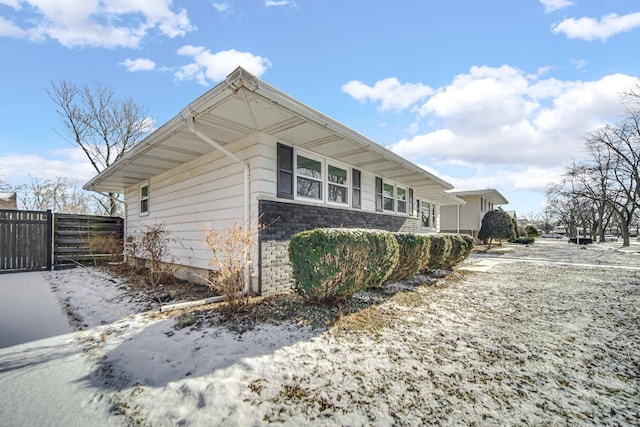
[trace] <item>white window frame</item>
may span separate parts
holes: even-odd
[[[397,212],[396,190],[396,186],[393,182],[386,180],[383,177],[382,182],[382,204],[383,212]],[[387,209],[386,207],[385,200],[391,200],[393,204],[393,209]],[[392,187],[392,193],[390,197],[385,194],[386,190],[386,186]]]
[[[349,194],[352,189],[351,168],[339,162],[333,161],[329,159],[326,159],[326,174],[325,172],[326,180],[326,192],[325,190],[327,204],[334,204],[340,206],[350,206],[350,194]],[[329,181],[329,167],[332,166],[344,170],[346,173],[346,184],[342,185],[342,184],[333,183]],[[329,200],[329,187],[332,185],[340,187],[345,189],[346,202],[342,202]]]
[[[436,230],[436,221],[437,217],[436,212],[436,203],[429,201],[421,200],[420,205],[419,220],[420,218],[420,227],[423,229],[432,230]],[[428,226],[424,226],[422,221],[423,217],[423,212],[427,212],[429,224]]]
[[[396,209],[397,213],[402,214],[409,214],[409,212],[407,212],[408,208],[408,188],[403,186],[398,185],[397,184],[395,188],[396,198]],[[404,199],[401,200],[400,197],[399,190],[405,191],[404,192]],[[400,210],[400,202],[404,203],[404,211]]]
[[[326,183],[327,179],[326,172],[326,166],[325,159],[319,156],[300,150],[294,149],[294,199],[324,203],[326,199]],[[320,167],[321,175],[320,179],[303,175],[298,175],[298,157],[301,156],[320,163]],[[321,193],[320,198],[305,197],[298,194],[298,177],[315,181],[320,183],[320,189]]]
[[[149,184],[147,180],[139,185],[138,193],[139,197],[139,201],[138,205],[139,209],[139,216],[145,216],[149,215]],[[143,211],[143,201],[146,201],[146,210]],[[146,188],[146,196],[143,196],[143,188]]]

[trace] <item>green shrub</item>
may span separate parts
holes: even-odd
[[[394,233],[399,245],[399,260],[396,267],[388,279],[390,281],[399,281],[416,275],[428,263],[431,243],[431,236],[424,234],[402,233]]]
[[[540,232],[536,226],[534,225],[527,225],[525,229],[525,232],[527,236],[534,237],[538,237],[540,236]]]
[[[378,230],[348,229],[316,229],[299,233],[292,237],[289,247],[289,255],[292,266],[296,292],[310,300],[317,301],[343,299],[367,287],[380,286],[394,270],[399,258],[399,245],[392,233]]]
[[[443,234],[432,234],[431,239],[430,254],[429,259],[424,270],[430,270],[444,268],[445,262],[450,257],[452,243],[450,238]]]
[[[516,239],[513,239],[512,243],[521,244],[533,244],[535,240],[534,237],[528,236],[522,236]]]
[[[475,240],[470,235],[456,234],[446,234],[445,237],[449,239],[451,243],[451,247],[449,255],[443,261],[442,268],[451,269],[469,256],[475,244]]]
[[[494,239],[497,239],[501,243],[501,239],[510,239],[517,237],[515,231],[513,218],[499,207],[498,209],[486,212],[483,217],[478,235],[478,239],[488,244],[488,249],[490,249]]]

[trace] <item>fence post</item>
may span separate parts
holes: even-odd
[[[47,261],[47,271],[52,271],[53,243],[53,215],[51,210],[47,210],[47,241],[46,245],[47,251],[46,257]]]

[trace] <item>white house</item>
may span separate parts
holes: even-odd
[[[441,231],[446,232],[462,233],[471,235],[476,239],[481,226],[482,220],[485,213],[494,209],[499,205],[509,204],[507,200],[501,193],[494,189],[486,188],[484,189],[464,189],[448,191],[448,193],[457,197],[465,201],[465,205],[449,205],[441,207]]]
[[[236,68],[225,80],[191,103],[178,115],[166,123],[84,186],[88,190],[123,193],[126,205],[126,235],[150,225],[162,223],[175,239],[170,249],[182,277],[195,281],[203,274],[216,267],[209,264],[210,254],[203,236],[203,226],[223,230],[234,224],[249,224],[258,236],[251,282],[254,291],[266,295],[292,286],[288,257],[288,241],[298,231],[320,227],[364,227],[400,231],[438,231],[440,204],[464,202],[445,191],[453,188],[450,184],[365,137],[262,81],[241,68]],[[259,231],[258,222],[269,225]]]

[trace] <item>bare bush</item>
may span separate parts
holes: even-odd
[[[173,276],[174,270],[172,266],[175,259],[170,253],[169,248],[169,243],[175,240],[170,237],[170,232],[164,228],[164,224],[145,225],[145,230],[137,232],[127,236],[125,240],[125,254],[129,262],[137,262],[136,260],[141,258],[145,259],[149,282],[152,286],[156,286],[162,280]]]
[[[248,299],[248,292],[244,292],[245,288],[249,289],[249,283],[251,271],[251,251],[255,240],[250,228],[235,224],[223,232],[205,227],[204,232],[206,243],[212,251],[211,265],[217,269],[209,278],[205,278],[210,288],[223,296],[231,313],[246,303]]]
[[[94,236],[89,239],[89,248],[92,259],[95,266],[105,263],[117,263],[122,262],[123,258],[124,248],[123,249],[124,244],[123,240],[113,235],[97,235],[99,236]]]

